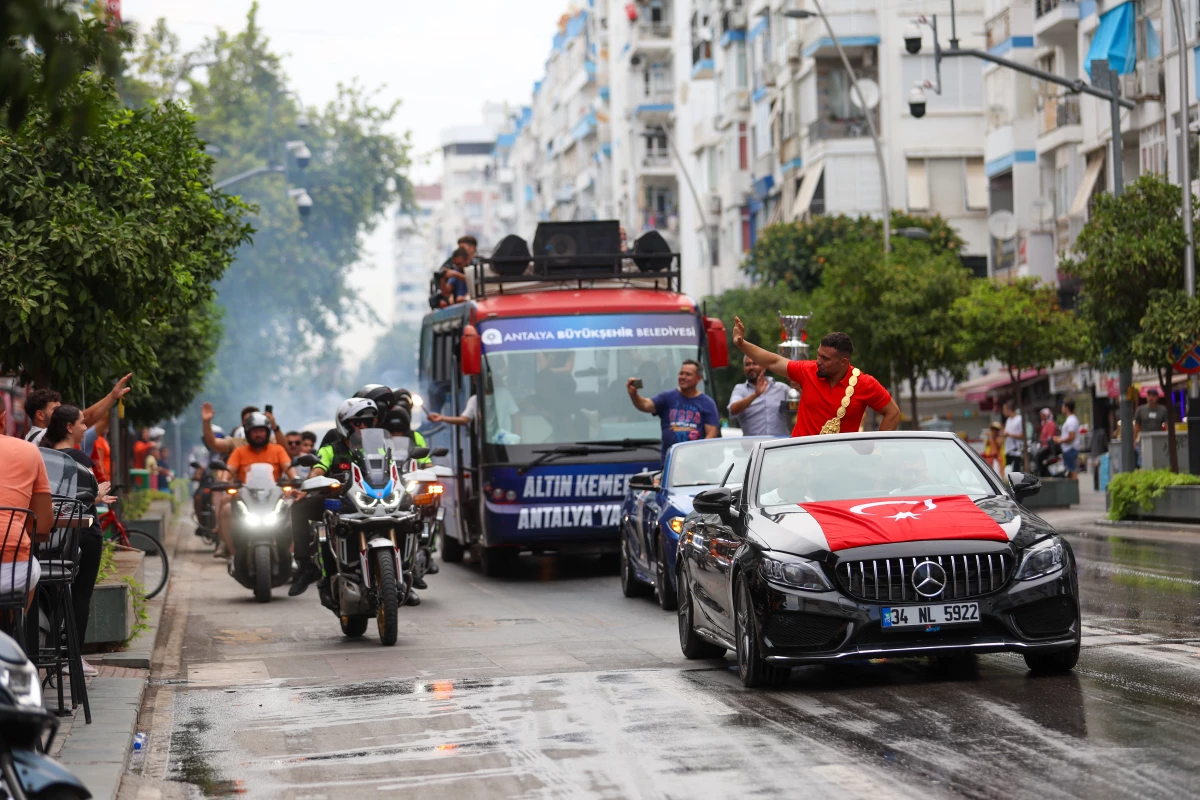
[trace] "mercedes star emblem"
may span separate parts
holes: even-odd
[[[915,566],[912,575],[912,583],[917,593],[926,598],[933,598],[940,594],[944,591],[946,583],[946,574],[942,566],[934,562],[927,560]]]

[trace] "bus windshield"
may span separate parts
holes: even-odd
[[[633,314],[552,318],[533,320],[554,335],[520,339],[498,334],[498,328],[483,324],[485,394],[479,399],[487,442],[494,444],[560,444],[631,439],[660,440],[661,430],[658,418],[633,408],[625,386],[631,376],[643,380],[642,396],[649,397],[676,387],[678,370],[684,359],[699,359],[699,327],[694,315]]]

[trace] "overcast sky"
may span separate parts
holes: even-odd
[[[567,10],[568,0],[429,0],[420,3],[413,0],[260,0],[258,21],[275,51],[283,54],[290,87],[309,105],[323,105],[335,96],[338,83],[356,80],[368,88],[384,87],[379,104],[402,100],[395,132],[411,131],[415,156],[427,156],[437,150],[441,128],[479,122],[483,103],[506,101],[516,105],[529,103],[533,82],[541,78],[558,17]],[[185,51],[197,47],[219,27],[231,32],[243,29],[251,0],[122,0],[123,18],[147,28],[161,16],[180,37]],[[382,278],[390,288],[392,249],[389,235],[380,229],[368,241],[363,263],[354,270],[351,283],[361,291],[377,286]],[[367,349],[377,332],[358,327],[343,338],[343,345]],[[385,320],[390,313],[390,295],[376,291],[365,293]],[[416,168],[413,175],[419,182],[438,178],[438,162]]]

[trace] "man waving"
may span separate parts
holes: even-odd
[[[854,348],[850,336],[839,332],[828,333],[821,341],[814,361],[793,361],[744,340],[745,327],[740,318],[734,317],[733,342],[743,353],[765,369],[793,381],[802,392],[793,437],[859,431],[867,406],[883,414],[880,431],[896,430],[900,419],[900,410],[886,389],[875,379],[849,364]]]

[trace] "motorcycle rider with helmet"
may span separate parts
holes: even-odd
[[[387,414],[381,426],[394,437],[401,437],[410,439],[409,452],[418,447],[428,447],[427,442],[421,433],[411,429],[411,419],[409,411],[401,401]],[[425,556],[425,574],[437,574],[440,570],[432,557],[431,546],[422,546]],[[433,460],[427,456],[416,461],[416,467],[421,468],[433,466]],[[424,590],[427,586],[421,575],[415,575],[413,587]]]
[[[313,466],[309,474],[310,479],[333,473],[348,472],[354,457],[348,442],[355,431],[376,426],[378,419],[378,408],[375,402],[367,398],[353,397],[342,402],[335,415],[335,429],[328,434],[317,452],[318,465]],[[288,592],[289,596],[298,596],[321,577],[319,568],[312,559],[312,536],[309,523],[321,520],[324,512],[324,499],[319,496],[301,498],[293,504],[291,514],[294,555],[298,569]]]
[[[225,463],[238,481],[244,481],[249,467],[257,463],[267,463],[273,465],[276,482],[284,475],[294,479],[296,474],[286,450],[281,446],[270,441],[272,426],[268,416],[256,410],[245,417],[245,444],[235,448]],[[218,530],[221,539],[232,556],[234,552],[232,532],[232,504],[226,502],[221,509]]]

